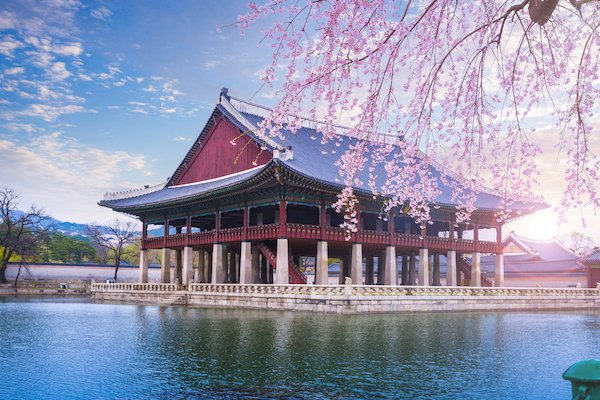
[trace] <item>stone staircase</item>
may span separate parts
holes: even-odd
[[[306,276],[300,271],[298,267],[290,257],[288,262],[289,268],[289,284],[307,284]],[[272,250],[263,242],[259,242],[257,246],[259,250],[272,266],[275,271],[277,262],[276,253]]]
[[[457,256],[457,266],[458,270],[464,274],[465,276],[470,278],[471,274],[471,263],[462,257]],[[481,283],[482,287],[492,287],[493,285],[492,281],[486,277],[482,275],[481,278]]]

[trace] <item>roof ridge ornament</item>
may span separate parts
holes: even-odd
[[[142,188],[133,189],[124,191],[116,192],[108,192],[104,195],[103,199],[104,201],[117,200],[135,197],[145,194],[152,193],[163,189],[166,183],[163,182],[159,184],[151,186],[150,185],[146,185]]]
[[[219,104],[225,108],[225,110],[241,123],[250,131],[261,141],[265,143],[272,148],[276,150],[285,150],[284,146],[283,146],[276,142],[270,137],[260,132],[256,126],[240,113],[240,111],[231,104],[230,100],[231,98],[228,94],[228,89],[224,87],[221,91]]]

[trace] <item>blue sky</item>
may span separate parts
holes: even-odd
[[[116,217],[115,213],[95,205],[105,192],[123,190],[164,182],[173,172],[204,125],[216,101],[221,87],[228,87],[234,95],[268,105],[273,104],[275,94],[267,88],[254,95],[261,86],[260,76],[270,59],[270,47],[260,45],[262,25],[255,25],[242,37],[233,24],[239,14],[246,12],[247,1],[81,1],[73,0],[17,1],[3,0],[0,6],[0,185],[11,187],[21,194],[21,205],[37,204],[58,219],[77,222],[106,221]],[[553,211],[545,211],[507,228],[539,239],[556,233]],[[548,157],[541,165],[547,167],[547,184],[539,189],[550,203],[557,203],[560,192],[554,162]],[[600,218],[586,209],[588,228],[580,227],[580,213],[571,213],[572,223],[560,231],[580,230],[600,238],[597,228]]]
[[[235,26],[216,29],[235,22],[237,15],[246,11],[246,1],[110,2],[81,2],[70,0],[46,1],[3,1],[0,7],[0,161],[4,170],[0,184],[11,187],[21,194],[23,205],[34,203],[44,207],[56,218],[81,222],[110,219],[114,214],[95,205],[106,191],[120,190],[163,181],[172,173],[201,129],[217,99],[221,87],[231,87],[238,96],[249,98],[260,86],[259,73],[268,61],[268,52],[259,47],[260,28],[241,37]],[[263,91],[256,98],[269,104],[272,94]]]

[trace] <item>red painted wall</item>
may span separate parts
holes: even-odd
[[[196,153],[188,164],[188,168],[184,171],[175,184],[183,184],[196,182],[214,178],[246,170],[255,167],[252,162],[256,160],[257,165],[264,165],[272,159],[272,153],[266,150],[261,153],[260,148],[253,139],[246,135],[240,137],[240,129],[221,116],[217,121],[212,131],[204,138],[203,145]],[[230,143],[235,140],[235,147]]]

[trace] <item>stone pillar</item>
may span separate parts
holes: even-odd
[[[223,244],[213,243],[212,260],[212,270],[211,283],[216,284],[220,284],[225,282],[227,278],[227,266],[224,259]]]
[[[385,274],[384,285],[397,285],[397,261],[396,252],[395,246],[387,246],[385,256]]]
[[[353,284],[360,285],[364,285],[363,278],[363,274],[362,269],[363,265],[362,248],[362,244],[358,243],[353,243],[352,245],[351,264],[351,268],[350,275]]]
[[[204,260],[204,272],[205,282],[209,283],[210,281],[211,283],[212,275],[212,269],[213,271],[212,264],[212,255],[209,251],[205,251],[203,256]]]
[[[430,284],[429,279],[428,248],[423,248],[419,250],[419,286],[429,286]]]
[[[200,250],[198,253],[198,267],[194,276],[194,283],[204,283],[210,281],[210,277],[209,279],[205,274],[204,250]]]
[[[140,252],[139,278],[139,283],[148,283],[148,250],[142,249]]]
[[[342,257],[341,256],[339,263],[339,268],[338,283],[340,284],[344,284],[346,273],[345,275],[346,264],[347,260]]]
[[[193,272],[193,249],[189,246],[185,246],[183,253],[183,260],[182,277],[181,284],[184,286],[188,286],[188,284],[192,282]]]
[[[180,250],[176,250],[175,253],[175,265],[173,278],[172,283],[182,284],[182,251]]]
[[[315,267],[315,283],[321,285],[326,285],[329,283],[328,278],[328,241],[317,241],[317,251]]]
[[[401,284],[404,285],[408,285],[409,283],[409,268],[408,257],[406,254],[402,255],[402,265],[401,280]]]
[[[259,251],[257,246],[251,246],[251,282],[248,283],[254,283],[253,284],[261,282],[259,280],[260,273],[259,258]]]
[[[477,252],[472,254],[470,287],[471,286],[477,287],[481,287],[481,271],[480,258],[480,254],[481,253]]]
[[[239,283],[240,281],[240,254],[234,251],[233,255],[234,267],[234,271],[235,275],[234,278],[233,283]]]
[[[168,248],[164,248],[162,249],[161,260],[161,278],[160,282],[163,283],[170,283],[170,249]]]
[[[372,256],[368,256],[370,257],[366,257],[366,269],[365,284],[368,285],[374,285],[374,261]]]
[[[456,250],[448,250],[447,255],[447,268],[446,277],[447,275],[446,284],[448,286],[457,286],[457,277]]]
[[[441,286],[440,275],[440,255],[437,253],[433,255],[433,286]]]
[[[253,283],[252,268],[252,252],[251,243],[247,241],[241,242],[240,267],[239,284],[249,284]]]
[[[377,284],[380,285],[384,285],[385,283],[385,275],[386,277],[385,265],[386,251],[379,252],[378,261],[377,280]]]
[[[498,253],[497,255],[496,253],[495,274],[495,282],[494,286],[497,287],[503,287],[504,285],[504,258],[502,253]]]
[[[411,253],[409,263],[409,280],[408,284],[411,286],[416,286],[416,257],[415,253]]]
[[[276,284],[289,284],[289,259],[288,238],[277,238],[277,253],[275,281]]]

